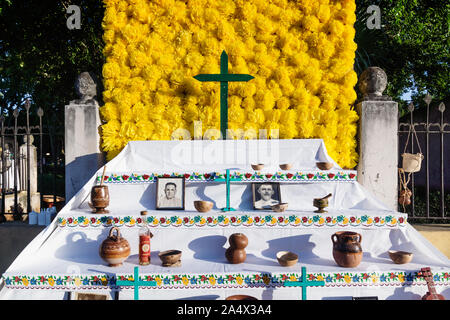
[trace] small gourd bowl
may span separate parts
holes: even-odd
[[[278,261],[281,266],[284,266],[289,267],[295,265],[298,261],[298,255],[292,252],[286,251],[279,251],[276,256]]]
[[[409,252],[401,251],[389,250],[388,252],[391,259],[395,264],[405,264],[411,262],[411,261],[413,257],[413,253]]]
[[[292,168],[292,164],[288,163],[286,164],[281,164],[279,165],[280,169],[285,170],[290,170]]]
[[[321,170],[331,170],[329,169],[333,168],[333,163],[329,162],[316,162],[316,166]]]
[[[252,170],[259,170],[263,169],[264,165],[265,164],[253,164],[250,166],[254,169]]]
[[[274,205],[271,207],[273,211],[278,212],[284,212],[288,207],[288,203],[281,203]]]
[[[213,202],[207,201],[197,200],[199,201],[194,201],[194,206],[198,212],[202,212],[203,213],[207,212],[211,210],[213,206]]]
[[[168,264],[170,265],[175,263],[179,261],[181,257],[182,253],[182,251],[178,250],[167,250],[159,253],[158,255],[161,260],[163,264]]]

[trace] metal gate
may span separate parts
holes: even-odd
[[[441,102],[437,107],[430,110],[430,106],[432,99],[431,95],[427,95],[424,100],[426,104],[426,110],[422,110],[422,122],[416,122],[414,105],[411,103],[408,108],[410,112],[408,122],[400,122],[398,134],[399,144],[399,168],[402,168],[402,154],[405,149],[405,145],[408,141],[409,143],[405,152],[414,154],[422,151],[424,157],[420,171],[415,173],[410,173],[410,185],[407,187],[412,191],[411,204],[404,207],[399,205],[399,211],[407,211],[410,219],[424,219],[448,221],[450,218],[446,212],[450,207],[449,183],[450,175],[450,162],[449,123],[444,122],[445,103]],[[407,137],[413,129],[417,134],[419,146],[413,136],[408,139]],[[430,116],[432,116],[435,122],[430,122]]]

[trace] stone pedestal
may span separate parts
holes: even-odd
[[[66,203],[77,193],[92,176],[104,163],[104,157],[100,148],[100,136],[98,131],[101,124],[98,104],[94,102],[83,104],[75,102],[65,106],[65,173],[65,197]]]
[[[360,157],[357,169],[358,173],[358,181],[369,190],[381,201],[391,209],[397,211],[398,183],[398,141],[397,137],[398,129],[398,106],[396,102],[390,101],[364,101],[357,104],[357,111],[360,116],[358,137],[359,139],[359,151]]]

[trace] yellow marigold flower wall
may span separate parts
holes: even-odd
[[[352,106],[356,98],[354,87],[358,80],[353,68],[356,46],[354,40],[355,0],[185,0],[104,0],[106,8],[103,22],[106,62],[103,68],[104,88],[103,96],[105,103],[99,110],[105,123],[102,127],[102,147],[111,160],[130,140],[168,140],[176,128],[186,128],[194,137],[193,121],[202,121],[202,135],[207,129],[220,129],[220,87],[218,83],[199,82],[192,77],[201,73],[220,73],[220,55],[224,49],[229,57],[229,73],[248,73],[256,78],[246,83],[229,83],[229,127],[236,138],[253,138],[251,131],[278,129],[281,139],[306,138],[324,138],[328,152],[342,167],[353,168],[358,158],[356,150],[357,115]]]

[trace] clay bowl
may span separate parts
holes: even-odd
[[[389,250],[388,252],[391,259],[395,264],[405,264],[411,262],[412,258],[413,258],[413,254],[410,252],[401,251]]]
[[[170,265],[171,265],[179,261],[181,257],[182,253],[182,251],[178,250],[167,250],[159,253],[158,255],[161,260],[163,264]]]
[[[333,167],[333,163],[327,162],[316,162],[316,166],[321,170],[329,170]]]
[[[295,265],[298,261],[298,255],[294,253],[287,251],[281,251],[277,253],[277,259],[280,265],[283,266],[289,267]]]
[[[254,169],[252,170],[262,170],[264,166],[264,164],[253,164],[250,166]]]
[[[198,212],[202,212],[203,213],[207,212],[211,210],[213,206],[213,202],[207,201],[202,201],[198,200],[200,201],[194,201],[194,206]]]
[[[271,207],[273,211],[278,212],[284,212],[288,207],[288,203],[280,203],[276,205],[274,205]]]
[[[289,164],[281,164],[279,165],[280,169],[285,170],[290,170],[292,168],[292,164],[288,163]]]
[[[234,296],[230,296],[225,299],[226,300],[253,300],[251,301],[255,300],[259,300],[256,298],[251,296],[245,295],[232,295]]]

